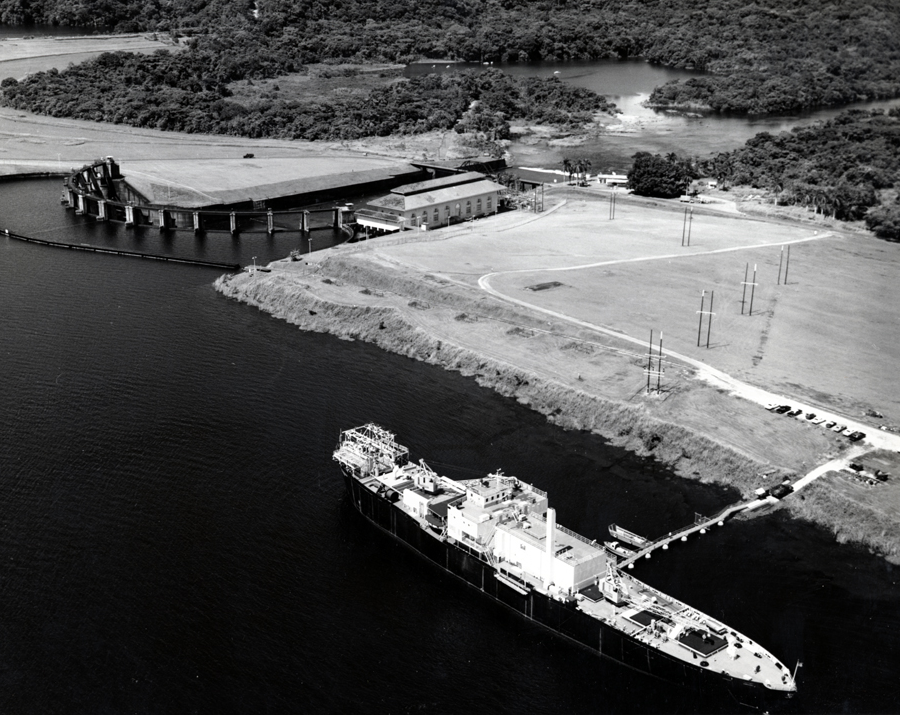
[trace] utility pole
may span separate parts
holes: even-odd
[[[708,327],[706,348],[709,349],[711,328],[714,313],[713,310],[714,290],[711,294],[709,314],[708,323]]]
[[[615,217],[616,197],[615,190],[610,195],[610,203],[609,220],[613,220]]]
[[[685,207],[684,214],[683,227],[681,245],[683,248],[685,245],[685,241],[687,225],[688,215],[688,207]]]
[[[658,354],[656,360],[656,370],[653,365],[654,358],[653,331],[651,328],[650,340],[648,344],[648,364],[645,372],[647,375],[647,381],[646,394],[650,395],[651,389],[651,378],[655,375],[657,379],[656,389],[658,394],[661,389],[662,361],[662,331],[660,332]]]
[[[687,246],[690,247],[691,232],[693,217],[693,208],[690,206],[688,220],[687,242]]]
[[[698,310],[699,315],[698,334],[697,346],[699,347],[701,342],[702,326],[702,320],[704,312],[705,296],[705,290],[703,290],[701,294],[701,308],[699,312]]]
[[[787,256],[787,260],[785,269],[784,284],[787,285],[789,265],[790,261],[790,245],[788,245]]]
[[[744,314],[745,301],[746,295],[746,289],[748,282],[749,262],[745,266],[745,275],[742,284],[743,285],[742,300],[741,306],[742,306],[741,314]]]
[[[662,347],[663,333],[661,330],[659,340],[659,349],[657,365],[657,393],[660,393],[661,389],[661,384],[660,386],[662,370]]]
[[[778,277],[778,285],[782,284],[781,283],[782,268],[784,257],[784,246],[782,246],[780,254],[779,270]]]
[[[754,300],[755,288],[757,284],[756,280],[757,272],[757,266],[755,263],[754,268],[753,280],[751,284],[751,296],[749,310],[749,315],[752,316],[753,300]]]

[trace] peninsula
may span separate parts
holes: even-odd
[[[890,379],[899,349],[888,330],[877,332],[872,327],[889,321],[897,290],[889,277],[900,256],[893,246],[871,237],[746,217],[723,209],[697,208],[693,210],[691,245],[680,246],[684,209],[676,203],[619,196],[614,220],[609,219],[610,192],[594,187],[579,189],[559,187],[550,192],[545,213],[512,212],[434,231],[402,233],[269,265],[270,272],[224,276],[215,283],[220,292],[306,329],[370,342],[391,351],[475,377],[479,383],[530,406],[565,428],[590,430],[619,445],[660,460],[685,477],[730,484],[747,497],[789,480],[797,491],[781,503],[791,514],[829,528],[838,540],[862,544],[900,563],[900,484],[893,480],[870,486],[852,478],[847,466],[868,459],[890,470],[897,463],[900,436],[879,427],[900,422],[900,395]],[[830,422],[864,432],[867,440],[856,443],[824,426]],[[756,271],[752,315],[742,283],[747,265]],[[786,246],[791,249],[790,278],[779,277],[779,262]],[[703,292],[714,323],[704,321],[698,337],[698,313]],[[798,411],[790,418],[765,409],[783,402]],[[644,368],[657,366],[662,349],[662,375],[649,380]]]

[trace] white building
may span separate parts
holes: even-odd
[[[486,479],[466,483],[466,499],[448,510],[447,532],[450,537],[474,550],[490,552],[496,560],[497,569],[527,581],[540,582],[544,588],[570,594],[594,582],[605,571],[606,557],[601,547],[557,525],[554,509],[548,509],[546,495],[538,490],[517,491],[508,479],[493,474]]]
[[[466,172],[461,174],[405,185],[392,190],[390,194],[371,201],[364,207],[356,211],[356,220],[360,225],[382,231],[394,231],[417,227],[430,228],[447,225],[452,222],[465,220],[496,213],[500,196],[505,188],[477,172]]]
[[[609,174],[598,174],[596,178],[598,182],[601,186],[625,186],[628,182],[627,175],[614,173]]]

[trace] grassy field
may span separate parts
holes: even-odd
[[[684,218],[682,205],[618,200],[615,220],[609,220],[608,197],[578,195],[554,215],[496,234],[476,224],[472,232],[447,242],[396,246],[383,253],[421,270],[437,272],[474,285],[483,274],[496,273],[490,284],[504,294],[642,339],[663,330],[666,347],[704,362],[748,382],[808,400],[861,418],[868,408],[884,413],[887,422],[900,423],[900,390],[891,378],[900,358],[900,326],[894,307],[900,303],[900,287],[892,278],[900,268],[900,247],[863,234],[844,234],[791,223],[769,222],[698,210],[693,213],[690,247],[681,247]],[[706,291],[705,310],[714,291],[712,330],[704,319],[699,349],[697,343],[702,291]],[[789,282],[779,281],[779,265],[785,245],[790,245]],[[743,289],[744,273],[749,264],[749,282],[756,265],[758,286]],[[552,281],[562,284],[542,291],[528,288]]]

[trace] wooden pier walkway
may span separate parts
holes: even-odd
[[[240,271],[240,265],[236,264],[156,254],[143,253],[121,249],[109,248],[87,244],[74,244],[47,240],[21,235],[5,230],[1,235],[21,241],[58,248],[146,259],[199,266],[231,271]]]
[[[714,516],[701,520],[653,541],[618,563],[618,568],[626,568],[632,566],[638,559],[649,556],[655,549],[665,548],[675,540],[686,540],[689,535],[706,530],[717,523],[721,525],[729,518],[735,514],[748,508],[749,503],[739,503],[726,508]]]

